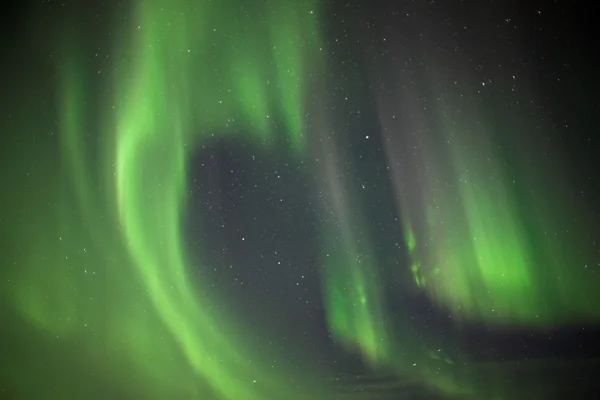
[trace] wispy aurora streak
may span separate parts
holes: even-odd
[[[445,394],[473,394],[468,381],[475,374],[467,376],[442,349],[451,344],[449,340],[435,338],[405,316],[400,330],[396,331],[390,318],[385,300],[385,287],[380,277],[380,267],[372,255],[372,249],[367,227],[362,217],[351,185],[347,184],[339,167],[342,157],[330,142],[322,148],[328,156],[324,158],[323,176],[327,198],[325,202],[331,217],[324,232],[331,232],[327,237],[340,237],[340,242],[329,241],[325,247],[323,270],[323,292],[327,317],[331,333],[348,351],[358,351],[366,365],[374,369],[396,373],[408,381],[417,382]]]
[[[578,321],[597,321],[600,316],[597,273],[588,265],[595,265],[591,239],[585,234],[584,216],[564,194],[568,192],[556,177],[530,171],[531,167],[514,164],[520,175],[510,177],[498,143],[494,143],[489,131],[490,125],[475,106],[438,98],[439,107],[434,111],[443,122],[436,126],[429,125],[427,112],[409,105],[415,93],[402,88],[402,80],[387,78],[387,82],[395,82],[389,91],[382,90],[378,93],[381,123],[388,135],[386,139],[386,149],[391,175],[404,225],[414,281],[440,305],[449,309],[455,318],[492,324],[511,324],[545,326]],[[520,151],[512,157],[526,159]],[[571,211],[565,219],[564,208]]]
[[[352,204],[355,198],[340,169],[340,157],[332,139],[321,148],[324,152],[322,177],[326,195],[325,207],[331,219],[324,230],[332,232],[326,237],[341,237],[341,242],[330,242],[325,248],[323,271],[325,306],[331,332],[348,348],[359,351],[367,362],[373,365],[386,364],[390,355],[390,341],[388,329],[385,323],[385,310],[382,304],[381,281],[378,276],[378,272],[370,255],[371,251],[370,241],[367,236],[364,222],[356,205]]]
[[[386,285],[381,275],[382,267],[374,255],[373,242],[366,219],[362,214],[362,204],[356,188],[343,166],[353,164],[350,155],[341,150],[344,146],[345,136],[336,133],[345,123],[324,107],[311,111],[313,133],[316,137],[314,151],[317,156],[316,173],[320,180],[326,217],[323,229],[326,234],[323,258],[323,293],[326,315],[332,335],[346,350],[360,354],[365,364],[375,370],[399,375],[407,385],[417,383],[435,391],[446,394],[471,396],[474,392],[471,382],[478,374],[464,368],[464,357],[458,350],[448,354],[447,349],[456,347],[450,338],[441,338],[418,323],[407,313],[403,304],[392,305],[393,311],[400,317],[391,319],[389,302],[386,298],[390,285]],[[316,90],[316,95],[327,104],[330,95]],[[399,327],[394,323],[401,320]]]

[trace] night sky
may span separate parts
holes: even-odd
[[[568,1],[163,0],[61,1],[46,0],[3,7],[0,133],[0,399],[188,399],[217,400],[470,399],[474,400],[592,398],[600,371],[600,139],[597,118],[600,114],[598,67],[591,12]]]

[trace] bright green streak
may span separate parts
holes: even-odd
[[[105,342],[83,341],[101,362],[135,371],[148,387],[149,396],[159,398],[205,398],[215,391],[222,399],[317,398],[315,384],[302,384],[303,377],[282,368],[272,369],[287,357],[283,354],[259,354],[259,349],[248,349],[238,332],[245,332],[227,312],[235,306],[215,303],[202,288],[211,282],[198,282],[183,245],[181,221],[185,218],[189,158],[198,146],[236,132],[245,132],[237,138],[267,150],[277,119],[283,121],[290,146],[301,153],[305,140],[302,82],[308,65],[318,59],[317,10],[309,3],[271,1],[261,5],[232,1],[137,1],[133,9],[133,21],[115,30],[124,33],[113,40],[114,81],[103,83],[114,90],[102,98],[101,126],[90,129],[90,116],[98,113],[87,104],[96,94],[88,88],[92,74],[75,44],[60,49],[66,55],[61,63],[62,147],[65,174],[56,174],[66,190],[42,199],[58,206],[55,219],[62,221],[57,232],[32,222],[32,226],[45,240],[37,241],[13,280],[11,298],[20,313],[39,328],[57,335],[57,339],[81,342],[91,328],[107,330],[100,333]],[[76,43],[75,35],[65,43]],[[65,246],[58,251],[56,242]]]
[[[457,395],[472,394],[471,375],[467,375],[441,349],[450,344],[435,334],[429,334],[416,326],[405,316],[405,325],[400,327],[399,331],[393,331],[389,321],[389,314],[384,303],[384,287],[378,273],[378,267],[369,256],[370,251],[363,236],[360,242],[351,238],[356,237],[357,231],[352,230],[347,222],[340,221],[339,227],[346,230],[342,233],[343,243],[330,244],[325,255],[324,272],[324,288],[325,304],[331,333],[347,350],[359,353],[365,363],[376,370],[380,369],[397,373],[405,379],[413,379],[421,384],[441,393]],[[395,310],[403,309],[403,304],[397,304]],[[337,216],[349,215],[340,211]],[[336,236],[333,231],[330,237]]]
[[[248,393],[253,387],[237,383],[239,374],[232,375],[233,368],[241,368],[241,376],[250,376],[250,365],[232,349],[216,328],[216,320],[203,310],[203,300],[192,285],[182,250],[180,222],[186,184],[186,141],[190,128],[186,126],[191,109],[185,98],[176,90],[170,91],[169,79],[185,73],[185,53],[172,44],[179,43],[185,23],[167,12],[163,20],[156,20],[155,9],[143,4],[140,11],[139,52],[133,66],[131,83],[118,97],[124,102],[117,117],[116,142],[116,197],[123,234],[134,263],[150,295],[151,300],[159,315],[178,343],[193,369],[200,375],[204,375],[226,398],[257,397],[256,393]],[[159,45],[159,29],[166,30],[160,36],[165,46]]]
[[[374,365],[384,362],[389,355],[389,340],[384,318],[384,310],[381,303],[380,282],[377,275],[377,270],[370,257],[371,250],[368,239],[360,236],[360,231],[356,226],[360,219],[356,202],[350,187],[341,177],[340,170],[341,160],[345,155],[337,153],[334,142],[325,142],[321,150],[327,152],[326,160],[318,174],[325,177],[324,188],[324,212],[334,219],[324,226],[328,239],[323,256],[323,285],[324,303],[330,332],[349,350],[359,352],[367,363]],[[366,226],[359,221],[358,227]]]
[[[253,43],[263,43],[259,33],[245,37],[239,26],[234,28],[233,43],[224,43],[220,46],[233,49],[230,59],[234,60],[232,94],[226,93],[227,86],[220,83],[199,87],[183,95],[179,89],[193,84],[191,80],[180,80],[191,71],[199,75],[208,75],[215,67],[209,63],[195,64],[202,58],[209,56],[209,47],[204,48],[206,37],[222,26],[206,29],[214,10],[198,5],[200,21],[178,13],[187,14],[186,2],[177,3],[142,5],[139,32],[139,53],[134,61],[132,83],[119,98],[125,99],[118,118],[116,152],[117,202],[124,235],[136,266],[164,323],[171,331],[194,370],[205,377],[226,399],[263,398],[259,389],[270,385],[248,356],[239,353],[240,344],[231,344],[219,330],[219,316],[210,315],[204,310],[206,302],[191,283],[182,249],[180,221],[185,198],[187,143],[193,143],[189,122],[195,111],[193,98],[210,109],[210,102],[214,100],[214,107],[223,107],[210,115],[196,114],[201,123],[209,129],[221,128],[229,122],[218,117],[240,114],[246,118],[247,127],[256,133],[257,141],[269,134],[269,84],[268,63],[261,56],[261,49],[252,49]],[[278,50],[289,63],[283,66],[293,77],[292,81],[274,80],[285,98],[283,111],[297,107],[300,102],[296,91],[302,72],[296,48]],[[274,26],[273,35],[287,37],[291,34],[303,40],[300,19],[287,19],[286,30]],[[231,8],[223,11],[228,19],[235,10]],[[281,392],[288,392],[292,389],[282,383]],[[199,58],[190,57],[191,51],[200,53]],[[236,113],[234,99],[241,99]],[[297,12],[304,12],[308,19],[308,10],[301,8]],[[292,132],[301,136],[301,127]],[[188,49],[177,47],[183,41]],[[292,3],[286,9],[298,9]],[[170,86],[175,81],[175,90]]]
[[[404,202],[403,211],[406,216],[424,214],[427,226],[407,227],[407,243],[413,264],[414,279],[417,285],[424,287],[440,304],[452,310],[455,316],[498,324],[516,323],[540,325],[587,320],[597,320],[600,316],[597,273],[589,266],[594,265],[594,256],[590,241],[584,236],[585,228],[571,221],[584,220],[580,213],[560,197],[561,191],[542,185],[540,179],[525,171],[519,177],[529,191],[538,193],[534,203],[522,193],[517,192],[515,183],[508,179],[497,156],[485,141],[486,133],[480,132],[474,137],[449,131],[443,133],[448,142],[439,149],[438,157],[446,158],[453,167],[451,173],[431,159],[432,174],[428,177],[417,178],[419,182],[424,182],[423,191],[428,194],[426,206]],[[570,222],[559,215],[565,215],[565,210],[569,210]],[[477,148],[477,153],[467,150]]]
[[[390,343],[384,321],[384,311],[379,300],[378,284],[373,267],[359,263],[356,259],[356,254],[348,253],[331,249],[334,253],[328,256],[324,267],[326,304],[331,332],[349,349],[360,352],[367,363],[375,365],[386,362],[390,352]]]

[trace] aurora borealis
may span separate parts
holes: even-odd
[[[596,156],[591,137],[573,156],[565,126],[553,106],[545,101],[535,81],[535,62],[524,66],[527,51],[512,44],[515,27],[494,35],[481,21],[492,21],[498,13],[525,15],[532,10],[475,8],[476,20],[459,4],[427,14],[427,6],[280,0],[130,0],[90,5],[83,1],[35,3],[21,18],[34,30],[16,29],[25,50],[15,52],[5,85],[13,95],[4,103],[2,177],[2,342],[13,344],[5,349],[0,390],[11,399],[188,399],[233,400],[385,398],[339,385],[341,374],[393,377],[397,398],[409,398],[422,388],[430,398],[548,398],[549,385],[529,385],[513,378],[523,370],[540,371],[542,362],[527,354],[502,354],[502,348],[525,337],[535,342],[564,329],[588,329],[600,323],[600,244],[595,174],[582,164]],[[498,40],[493,51],[475,42]],[[551,366],[561,355],[543,355]],[[489,336],[470,340],[477,331]]]

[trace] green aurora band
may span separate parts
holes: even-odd
[[[475,106],[461,106],[462,110],[457,110],[441,99],[438,114],[445,116],[439,126],[418,138],[399,143],[397,132],[411,129],[415,126],[427,126],[427,116],[417,111],[401,126],[394,117],[400,108],[396,101],[381,95],[379,100],[381,122],[388,132],[387,151],[392,180],[396,189],[399,211],[402,216],[414,283],[457,319],[480,322],[492,325],[512,325],[546,327],[585,321],[594,323],[600,318],[600,279],[595,268],[598,264],[593,245],[594,227],[586,226],[585,209],[578,207],[567,186],[556,178],[565,176],[557,166],[534,168],[520,163],[533,157],[523,151],[515,150],[514,161],[496,150],[502,147],[491,139],[491,124],[479,123],[483,115]],[[464,120],[464,114],[479,116],[479,120]],[[519,172],[518,176],[507,171],[506,164]],[[554,170],[555,178],[551,179],[550,170]]]
[[[197,150],[230,136],[268,153],[276,141],[285,141],[298,159],[310,159],[304,76],[324,67],[317,2],[286,0],[260,2],[172,0],[147,0],[134,3],[130,24],[117,27],[112,54],[114,75],[105,75],[106,93],[92,85],[98,74],[86,64],[89,57],[73,29],[65,33],[60,50],[60,147],[55,162],[37,162],[36,179],[11,195],[18,249],[5,292],[13,309],[51,340],[79,349],[89,365],[98,365],[125,388],[135,381],[135,395],[151,398],[202,398],[228,400],[335,399],[317,366],[298,371],[283,367],[286,354],[276,354],[264,344],[248,343],[243,324],[234,321],[235,307],[205,290],[207,283],[190,278],[192,264],[184,244],[182,225],[187,211],[188,162]],[[464,152],[461,136],[443,127],[455,146],[439,149],[425,146],[427,162],[441,176],[450,170],[439,159],[446,160],[460,181],[448,188],[430,175],[408,177],[394,169],[392,177],[397,188],[421,188],[423,203],[399,193],[414,283],[458,318],[501,324],[547,324],[575,320],[598,320],[597,277],[582,265],[594,265],[585,248],[574,252],[571,237],[538,234],[558,231],[563,221],[553,220],[545,207],[521,208],[491,149],[475,158]],[[446,355],[443,350],[452,344],[407,325],[397,333],[388,321],[381,278],[371,256],[371,241],[361,233],[365,225],[348,184],[339,180],[342,156],[330,143],[322,150],[331,156],[322,172],[328,196],[324,207],[335,216],[322,230],[341,241],[326,240],[323,258],[323,295],[331,333],[349,350],[358,351],[370,366],[395,371],[447,393],[473,393],[470,382],[477,373],[465,370],[461,354]],[[54,391],[55,398],[76,398],[88,388],[63,387]],[[16,367],[11,378],[27,388],[29,377]],[[382,112],[383,125],[396,132],[390,116]],[[275,120],[284,127],[285,137],[275,137]],[[37,397],[46,387],[31,389]],[[525,224],[522,213],[531,216]]]
[[[390,354],[390,340],[385,322],[381,296],[380,281],[377,276],[377,269],[372,260],[369,240],[362,232],[366,232],[366,225],[360,216],[360,210],[356,207],[355,196],[340,170],[339,152],[332,142],[323,146],[328,156],[324,158],[324,180],[323,190],[328,196],[326,202],[326,210],[332,219],[326,228],[327,238],[341,237],[339,242],[329,241],[325,247],[323,275],[326,313],[331,332],[348,348],[360,352],[366,362],[374,366],[387,363],[387,358]]]
[[[190,277],[189,263],[182,239],[182,220],[185,216],[189,158],[198,148],[239,130],[253,135],[239,138],[267,151],[272,141],[272,116],[280,114],[289,145],[301,155],[305,144],[302,81],[310,64],[319,62],[318,10],[308,2],[274,1],[242,7],[235,1],[150,1],[136,2],[132,11],[134,23],[121,28],[122,34],[115,42],[113,82],[103,82],[113,88],[112,96],[103,96],[98,108],[105,110],[100,119],[91,105],[93,71],[86,67],[86,55],[70,30],[60,52],[65,54],[59,66],[61,86],[61,157],[64,162],[57,178],[62,186],[57,195],[53,221],[30,225],[41,237],[27,253],[10,288],[12,304],[36,327],[55,336],[57,340],[88,341],[88,351],[108,365],[129,365],[149,388],[146,395],[154,398],[215,397],[224,399],[317,398],[316,388],[290,372],[270,368],[282,356],[247,347],[241,333],[245,330],[233,322],[221,300],[208,298],[200,284]],[[88,337],[102,326],[111,327],[101,339]],[[91,136],[94,123],[100,125],[98,135]],[[117,349],[103,356],[102,346]],[[58,225],[58,232],[43,231]],[[104,174],[95,176],[99,164]]]
[[[380,276],[381,267],[376,262],[368,227],[362,214],[356,189],[345,177],[340,166],[348,164],[347,157],[339,151],[332,139],[321,138],[319,158],[322,162],[318,175],[323,177],[324,207],[329,220],[325,227],[326,238],[341,238],[337,241],[327,240],[325,248],[323,271],[325,306],[326,314],[331,333],[346,350],[360,354],[365,364],[374,370],[400,375],[408,382],[417,382],[436,392],[452,395],[472,396],[476,393],[470,381],[481,374],[465,368],[464,357],[458,350],[448,355],[444,349],[457,347],[451,341],[427,332],[407,315],[401,315],[402,326],[395,326],[389,317],[385,297],[386,290]],[[499,393],[499,389],[493,388],[494,393]],[[394,310],[399,313],[401,306]]]

